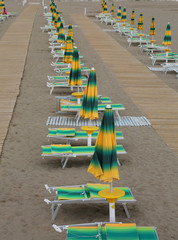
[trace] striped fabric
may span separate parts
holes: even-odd
[[[63,86],[69,86],[68,83],[52,83],[52,85],[56,86],[60,86],[58,87]],[[84,83],[82,83],[82,87],[86,87],[86,84]]]
[[[118,23],[121,19],[121,6],[118,7],[117,17],[116,17],[118,21]]]
[[[143,14],[141,13],[139,17],[137,29],[141,31],[142,29],[143,31]]]
[[[58,189],[57,187],[58,200],[76,200],[83,199],[87,198],[87,196],[85,192],[82,187],[59,187]]]
[[[98,192],[104,189],[110,189],[110,185],[108,184],[94,184],[88,183],[87,186],[88,191],[90,195],[90,198],[100,198],[100,195],[99,197]],[[125,187],[118,187],[114,189],[120,189],[124,191],[125,193],[126,194],[122,197],[118,199],[121,200],[134,200],[134,198],[129,188]]]
[[[67,37],[65,45],[65,50],[63,60],[64,63],[68,63],[66,64],[72,63],[73,55],[73,45],[72,40],[70,36],[67,36]]]
[[[105,2],[104,7],[104,12],[102,13],[107,14],[107,2]]]
[[[112,240],[139,240],[139,236],[137,230],[136,224],[134,223],[123,224],[119,224],[113,223],[115,224],[107,224],[105,225],[106,231],[107,239]]]
[[[116,136],[115,132],[114,115],[113,111],[111,107],[109,107],[105,109],[98,136],[96,142],[95,147],[95,151],[90,164],[88,168],[88,172],[92,174],[98,179],[109,182],[112,182],[115,178],[115,180],[119,180],[119,176],[117,158],[117,153],[118,149],[116,149]]]
[[[130,21],[130,25],[133,26],[134,24],[135,14],[135,10],[132,10],[131,20]]]
[[[61,43],[65,43],[65,37],[63,23],[62,21],[60,25],[59,32],[57,42],[63,44]]]
[[[95,120],[93,119],[98,119],[98,95],[97,88],[96,77],[96,73],[95,69],[91,69],[88,81],[87,80],[87,85],[85,89],[82,104],[80,110],[80,116],[84,118],[85,119],[90,118],[88,119]]]
[[[154,227],[137,227],[137,231],[139,236],[139,240],[158,240],[158,237]]]
[[[68,31],[67,35],[71,37],[72,42],[73,44],[73,29],[71,24],[70,23],[68,27]]]
[[[114,4],[112,2],[111,12],[111,16],[114,16]]]
[[[126,8],[124,7],[121,19],[122,22],[126,22]]]
[[[162,43],[163,45],[167,46],[171,45],[171,28],[170,23],[168,23],[165,34],[164,39]]]
[[[155,36],[155,19],[156,18],[152,17],[150,29],[150,36]]]
[[[68,231],[67,240],[77,240],[81,239],[90,240],[102,240],[102,238],[99,238],[98,233],[98,227],[96,226],[88,226],[82,227],[78,226],[76,227],[68,227]]]
[[[71,153],[72,155],[72,152],[71,145],[67,145],[57,144],[52,144],[51,146],[51,150],[52,154],[66,154],[67,152],[67,154]]]
[[[62,20],[61,22],[61,17],[59,15],[58,18],[56,26],[57,27],[56,30],[56,34],[58,37],[59,33],[60,27]]]
[[[59,136],[75,136],[75,128],[58,128],[56,131],[56,135]]]

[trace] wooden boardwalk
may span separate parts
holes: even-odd
[[[178,153],[178,94],[161,80],[143,64],[132,55],[110,36],[109,33],[104,32],[102,29],[88,18],[81,15],[71,15],[76,24],[80,27],[93,48],[94,48],[105,64],[116,74],[118,81],[126,93],[139,108],[151,123],[153,127],[169,147],[169,148]]]
[[[38,7],[38,5],[28,5],[24,10],[15,20],[10,26],[0,40],[0,152],[1,154],[3,144],[7,133],[10,121],[12,117],[13,112],[17,97],[19,93],[19,89],[21,81],[23,74],[25,63],[27,53],[34,20]]]

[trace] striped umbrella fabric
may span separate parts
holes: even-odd
[[[162,44],[166,46],[171,45],[171,27],[169,22],[167,25],[167,26],[165,34],[164,39],[162,43]]]
[[[104,9],[105,1],[103,0],[102,1],[101,5],[102,13],[104,13]]]
[[[124,7],[121,19],[122,22],[126,22],[126,8]]]
[[[96,73],[95,69],[91,69],[88,81],[87,80],[87,85],[85,89],[82,103],[80,112],[80,116],[86,119],[88,118],[92,120],[97,119],[98,119],[98,95],[97,88],[96,77]]]
[[[66,42],[64,55],[63,60],[63,62],[68,64],[72,63],[73,55],[73,45],[72,40],[70,36],[67,36]]]
[[[82,85],[81,74],[81,69],[78,50],[79,49],[75,48],[74,47],[73,56],[71,67],[70,74],[68,82],[71,86],[76,86],[76,85],[80,86]]]
[[[107,3],[105,1],[104,8],[104,14],[108,13],[107,12]]]
[[[95,151],[88,169],[88,172],[92,174],[98,179],[109,182],[112,182],[115,178],[115,180],[119,180],[119,176],[117,160],[116,145],[116,136],[115,132],[114,115],[112,108],[109,106],[107,106],[104,112],[104,113],[101,125],[96,142],[95,147]]]
[[[52,18],[52,22],[54,25],[56,13],[56,9],[54,8],[53,7]]]
[[[54,25],[57,30],[58,16],[59,18],[59,16],[57,12],[56,13],[55,20],[54,21]]]
[[[152,17],[150,29],[150,36],[155,36],[155,19],[156,18]]]
[[[118,22],[121,20],[121,6],[119,6],[116,18],[117,18]]]
[[[62,20],[61,22],[61,18],[62,17],[58,16],[57,26],[56,33],[57,37],[58,36],[60,27]]]
[[[141,13],[139,17],[137,29],[141,31],[142,29],[143,31],[143,14]]]
[[[111,12],[111,16],[114,16],[114,4],[112,2]]]
[[[57,42],[63,44],[61,43],[65,43],[65,37],[63,23],[62,21],[59,29],[59,32]]]
[[[134,25],[135,15],[135,10],[133,8],[132,13],[130,23],[130,25],[134,26],[132,25]]]
[[[72,43],[73,41],[73,31],[72,24],[69,24],[68,28],[68,32],[67,35],[71,37]]]

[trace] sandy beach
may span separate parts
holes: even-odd
[[[70,159],[66,168],[62,170],[59,159],[53,158],[41,159],[41,145],[50,144],[47,138],[48,128],[45,123],[49,115],[55,115],[56,106],[55,101],[55,95],[65,95],[70,94],[70,90],[56,90],[50,97],[49,90],[46,86],[47,75],[54,75],[54,71],[51,65],[52,56],[48,48],[48,34],[41,32],[40,27],[45,25],[46,21],[43,15],[44,10],[40,4],[34,23],[20,91],[4,145],[0,161],[0,240],[34,240],[39,239],[50,240],[64,239],[65,234],[58,234],[51,226],[51,208],[42,200],[51,196],[44,188],[44,184],[51,186],[81,184],[92,182],[99,182],[90,174],[86,172],[90,162],[88,158]],[[169,148],[152,127],[124,127],[116,129],[123,131],[125,139],[121,141],[128,154],[120,156],[121,167],[119,167],[120,181],[114,182],[114,186],[125,186],[130,187],[137,201],[136,204],[127,204],[131,216],[128,220],[121,205],[116,205],[116,220],[120,222],[134,222],[139,226],[156,226],[158,234],[160,240],[176,240],[178,232],[177,227],[177,220],[178,206],[177,202],[178,192],[177,188],[178,178],[178,155]],[[98,93],[112,98],[112,102],[122,103],[126,109],[122,115],[142,116],[141,111],[126,94],[120,85],[115,74],[110,69],[100,58],[88,41],[80,28],[74,28],[74,40],[84,58],[85,66],[95,67],[97,75]],[[149,33],[151,17],[156,16],[156,39],[158,44],[162,42],[168,20],[171,22],[172,32],[172,50],[178,53],[178,27],[177,2],[128,1],[124,2],[115,2],[115,16],[118,5],[126,6],[129,21],[133,7],[136,13],[136,22],[141,11],[144,16],[144,32]],[[58,225],[103,221],[108,221],[108,203],[104,205],[71,205],[62,207],[54,222]],[[72,21],[71,14],[83,14],[86,6],[88,17],[103,29],[112,28],[102,23],[96,22],[95,15],[101,11],[99,2],[60,2],[56,0],[57,5],[66,23],[76,24]],[[113,32],[107,32],[118,42],[139,60],[146,65],[151,65],[151,61],[147,55],[141,53],[138,47],[129,47],[126,39]],[[154,73],[171,88],[178,91],[178,82],[174,74],[164,75],[164,73]],[[21,13],[23,9],[21,1],[7,0],[7,9]],[[0,38],[1,38],[15,17],[0,24]],[[81,141],[73,144],[82,145]],[[110,9],[111,2],[107,8]]]

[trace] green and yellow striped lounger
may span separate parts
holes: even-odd
[[[61,232],[65,230],[67,230],[67,240],[76,240],[80,239],[91,240],[97,240],[95,239],[102,240],[159,240],[156,229],[155,227],[149,227],[151,226],[145,227],[137,227],[135,223],[107,223],[95,222],[97,223],[79,224],[75,225],[59,226],[53,225],[54,229],[59,232]]]
[[[110,188],[110,184],[103,184],[87,183],[89,184],[81,185],[66,186],[56,187],[50,187],[47,185],[45,185],[46,190],[48,190],[51,194],[51,192],[55,192],[54,201],[51,201],[47,199],[44,200],[46,203],[51,205],[52,209],[52,219],[54,220],[59,210],[59,207],[57,210],[56,206],[64,204],[68,204],[79,203],[79,204],[84,203],[107,203],[106,199],[100,197],[98,194],[101,190]],[[121,189],[125,192],[125,196],[117,200],[116,203],[121,203],[123,206],[127,217],[130,218],[130,215],[127,208],[127,203],[135,203],[136,201],[132,193],[130,188],[126,187],[117,187],[117,189]]]
[[[77,86],[76,84],[76,86],[72,86],[69,84],[67,83],[69,82],[52,82],[54,83],[47,82],[47,87],[51,88],[50,89],[50,95],[51,95],[54,89],[54,88],[59,87],[61,87],[70,88],[71,90],[72,91],[74,87],[78,87],[82,90],[80,91],[84,91],[85,86],[86,88],[86,83],[82,83],[82,85],[81,86]]]
[[[69,76],[48,76],[48,80],[52,82],[57,82],[64,81],[68,82],[69,78]],[[87,79],[85,76],[81,76],[81,80],[84,81],[88,80]]]
[[[50,145],[42,146],[42,157],[57,157],[62,158],[61,161],[62,168],[64,169],[67,163],[69,158],[73,158],[81,156],[86,156],[91,157],[91,155],[93,155],[95,148],[95,146],[73,146],[66,144],[65,145],[61,144],[52,144]],[[126,152],[122,145],[116,145],[117,153],[118,154],[126,154]],[[119,158],[118,160],[118,165],[120,165]]]
[[[70,68],[60,68],[62,69],[56,68],[58,69],[54,69],[57,73],[62,74],[68,72],[70,72]],[[86,76],[87,75],[88,76],[89,71],[90,73],[90,68],[86,67],[81,67],[81,73],[84,72]]]
[[[68,67],[69,64],[67,63],[62,62],[58,62],[58,59],[56,62],[52,62],[51,65],[52,66],[56,67],[55,68],[54,70],[59,69],[63,70],[60,68],[64,68]],[[82,61],[81,64],[80,62],[81,66],[84,66],[84,64]]]
[[[68,144],[72,141],[76,141],[84,139],[88,140],[88,134],[84,131],[76,131],[75,128],[49,128],[47,137],[57,139],[67,140],[67,144]],[[121,131],[116,131],[116,140],[119,140],[124,139]],[[96,131],[91,134],[92,139],[96,139],[98,135],[98,131]]]

